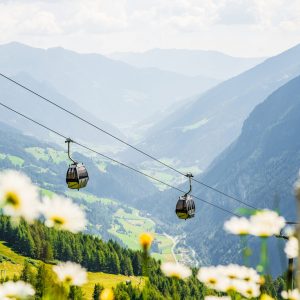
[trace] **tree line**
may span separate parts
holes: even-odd
[[[102,272],[114,274],[135,275],[137,276],[142,275],[142,253],[139,251],[134,251],[129,249],[123,248],[117,243],[111,240],[104,242],[100,238],[90,235],[80,233],[75,234],[65,231],[60,231],[47,227],[40,222],[36,222],[32,225],[22,221],[15,227],[7,216],[0,216],[0,239],[6,241],[8,245],[15,251],[25,256],[47,262],[58,261],[72,261],[80,264],[88,270],[95,272]],[[149,262],[155,264],[154,259]]]

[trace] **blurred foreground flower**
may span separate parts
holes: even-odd
[[[298,253],[299,247],[298,239],[295,237],[290,237],[285,246],[284,250],[288,258],[294,258],[298,257]]]
[[[161,270],[166,276],[175,278],[180,279],[184,279],[190,276],[191,276],[192,272],[189,268],[179,263],[168,262],[161,264]]]
[[[46,220],[45,225],[49,227],[54,227],[58,229],[68,230],[73,233],[76,233],[85,229],[87,222],[84,211],[76,204],[71,201],[70,199],[58,196],[54,196],[53,198],[44,197],[41,207],[41,210]]]
[[[150,248],[153,241],[153,236],[151,234],[147,233],[142,233],[139,238],[140,244],[141,246],[144,250],[148,250]]]
[[[62,263],[57,265],[53,267],[53,271],[56,273],[60,282],[66,283],[70,285],[77,286],[81,286],[87,282],[87,273],[85,269],[83,268],[78,264],[71,262],[65,262],[67,263]]]
[[[15,219],[23,218],[30,223],[39,217],[39,207],[38,192],[37,188],[33,185],[30,179],[25,175],[19,172],[12,170],[8,170],[0,173],[0,205],[3,209],[3,214],[10,216]]]
[[[30,297],[34,296],[35,292],[31,285],[22,281],[12,282],[14,281],[9,281],[0,285],[0,299],[26,299]]]
[[[298,289],[293,289],[295,290],[282,291],[281,295],[283,299],[292,300],[299,300],[300,298],[300,294]]]
[[[266,210],[257,211],[256,214],[255,214],[250,217],[250,221],[251,227],[250,234],[261,237],[267,237],[275,235],[279,235],[281,230],[285,225],[285,220],[283,217],[279,216],[277,212],[265,209]]]
[[[229,232],[236,235],[246,235],[250,233],[250,223],[248,219],[244,217],[239,218],[237,217],[232,217],[232,218],[224,223],[224,229]]]
[[[288,240],[285,245],[284,250],[285,253],[288,258],[294,258],[298,257],[298,253],[299,247],[298,239],[292,236]]]
[[[270,296],[266,294],[262,294],[260,298],[260,300],[273,300],[275,299]]]
[[[231,265],[225,266],[219,265],[221,266],[204,267],[200,268],[197,277],[199,281],[200,281],[212,289],[223,292],[237,292],[248,298],[254,298],[260,296],[260,291],[261,277],[254,269],[232,264]]]
[[[112,290],[110,288],[105,288],[102,292],[101,291],[100,300],[112,300],[114,299],[114,295]]]

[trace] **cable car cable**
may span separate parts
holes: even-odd
[[[41,99],[51,104],[69,114],[83,122],[91,126],[105,134],[115,139],[129,147],[142,154],[146,156],[179,174],[186,177],[186,174],[175,168],[165,163],[159,159],[134,146],[118,137],[105,130],[98,126],[88,121],[82,117],[63,107],[49,99],[45,97],[31,89],[16,81],[0,72],[0,76],[6,79],[22,88],[35,95]],[[203,186],[216,192],[231,199],[240,203],[248,207],[257,210],[259,209],[241,200],[211,186],[205,183],[194,178],[192,180]]]
[[[72,142],[83,148],[101,156],[114,162],[133,171],[149,178],[167,186],[182,193],[186,192],[165,182],[158,179],[139,170],[115,159],[110,157],[95,150],[72,139]],[[47,130],[61,137],[61,138],[68,139],[68,137],[57,131],[52,129],[49,127],[23,114],[8,106],[1,102],[0,101],[0,105],[5,108],[21,116],[26,119]],[[235,216],[239,217],[241,216],[231,211],[212,203],[208,201],[193,195],[190,195],[196,199],[221,210],[225,212]]]

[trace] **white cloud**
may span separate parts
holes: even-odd
[[[158,0],[120,0],[116,1],[108,0],[16,0],[0,1],[0,43],[15,40],[43,47],[58,46],[69,47],[79,51],[91,52],[140,51],[148,48],[163,47],[215,49],[236,55],[270,55],[280,51],[300,41],[300,0]]]

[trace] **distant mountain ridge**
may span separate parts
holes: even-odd
[[[0,45],[0,71],[10,76],[15,76],[23,71],[38,81],[48,83],[60,93],[73,101],[100,120],[108,122],[119,127],[135,124],[159,112],[178,101],[192,95],[201,93],[219,82],[218,80],[200,77],[191,77],[152,68],[142,69],[136,68],[122,62],[116,61],[99,54],[81,54],[61,48],[39,49],[16,43]]]
[[[262,62],[266,58],[250,58],[234,57],[220,52],[214,51],[178,49],[153,49],[143,52],[134,52],[114,53],[109,56],[112,58],[117,59],[139,68],[151,67],[158,68],[162,70],[174,72],[188,76],[200,76],[213,78],[221,80],[225,80],[235,76],[249,69]]]
[[[293,78],[300,74],[300,44],[288,50],[277,56],[268,59],[262,63],[238,76],[226,81],[211,89],[191,102],[187,103],[179,108],[173,113],[150,129],[145,139],[137,145],[158,157],[171,159],[179,161],[179,165],[189,166],[198,165],[201,169],[205,169],[212,161],[217,156],[238,137],[244,121],[256,105],[260,103],[270,94],[275,90]],[[127,160],[136,160],[136,156],[128,151]]]
[[[1,102],[16,110],[53,129],[71,138],[80,140],[91,145],[99,145],[100,138],[103,149],[107,149],[118,146],[114,140],[88,126],[81,121],[29,92],[0,76]],[[63,107],[110,132],[122,138],[122,134],[117,128],[106,122],[98,119],[93,115],[82,108],[78,104],[62,95],[47,82],[39,82],[27,73],[23,72],[12,78],[12,79],[29,87],[36,92],[46,96],[51,100]],[[37,126],[0,106],[0,113],[1,121],[27,134],[36,136],[40,139],[57,141],[57,136],[53,136],[47,131]]]

